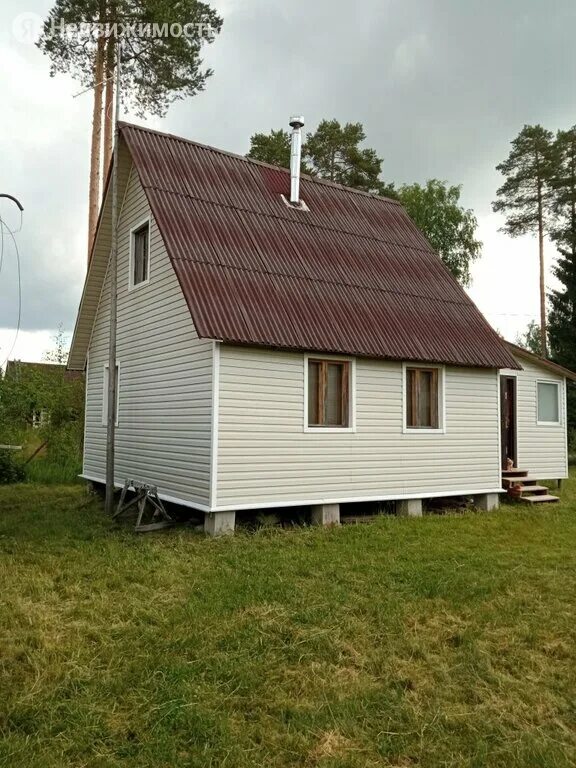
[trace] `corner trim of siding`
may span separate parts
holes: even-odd
[[[352,497],[321,498],[299,500],[273,501],[260,501],[256,503],[223,505],[210,508],[212,512],[239,511],[258,509],[293,507],[327,504],[356,503],[378,501],[397,501],[411,499],[446,498],[456,496],[473,496],[485,494],[500,494],[505,492],[502,487],[485,489],[440,491],[428,492],[421,492],[417,494],[394,494]]]
[[[569,453],[568,442],[567,399],[567,379],[565,376],[562,383],[563,393],[563,419],[564,437],[565,459],[565,478],[569,477]]]
[[[86,356],[85,375],[84,384],[85,388],[84,399],[84,417],[83,434],[82,457],[82,469],[85,470],[86,466],[86,449],[87,441],[88,423],[87,416],[88,392],[90,361],[90,349],[88,348]]]
[[[158,495],[161,500],[201,511],[205,513],[210,512],[210,508],[203,504],[187,500],[177,497],[175,497],[159,492]],[[80,478],[91,482],[95,482],[105,484],[105,480],[102,478],[81,473]],[[116,488],[122,488],[123,486],[116,482],[114,484]]]
[[[210,481],[209,508],[213,509],[217,504],[218,458],[219,406],[220,366],[220,342],[213,340],[212,371],[212,406],[211,436]]]
[[[498,449],[497,458],[498,476],[501,476],[502,470],[502,414],[501,391],[501,379],[502,373],[498,368],[496,372],[497,408],[497,436],[498,434],[497,445]],[[516,434],[518,431],[518,416],[516,419]],[[519,459],[517,454],[516,461],[519,466]],[[516,450],[516,454],[519,453],[517,444]],[[516,441],[518,444],[517,435],[516,437]]]

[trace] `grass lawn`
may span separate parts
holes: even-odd
[[[225,540],[210,540],[185,529],[138,536],[109,524],[96,500],[87,498],[81,486],[0,488],[0,765],[12,768],[98,768],[295,766],[332,768],[384,766],[483,766],[560,768],[576,764],[576,478],[565,486],[563,504],[535,509],[507,507],[497,513],[411,519],[381,518],[370,524],[336,529],[266,530]]]

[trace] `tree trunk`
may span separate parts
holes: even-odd
[[[540,323],[541,329],[541,345],[542,357],[548,358],[547,339],[547,326],[546,303],[545,280],[544,242],[544,234],[541,207],[539,203],[539,223],[538,227],[539,247],[540,277],[540,311],[541,319]]]
[[[90,261],[92,248],[94,240],[99,212],[100,196],[100,175],[101,153],[102,127],[103,80],[104,70],[105,42],[103,38],[99,38],[97,46],[94,73],[95,80],[93,114],[89,190],[89,215],[88,238],[88,262]]]
[[[540,323],[541,353],[543,358],[548,358],[547,331],[546,295],[545,288],[545,271],[544,248],[544,221],[543,198],[543,183],[539,152],[536,147],[536,164],[538,175],[537,186],[538,226],[539,254],[540,278]]]
[[[112,159],[113,143],[113,115],[114,89],[114,80],[113,80],[115,64],[114,60],[115,46],[115,39],[112,35],[107,41],[106,58],[106,76],[105,99],[104,136],[104,146],[103,179],[107,177]]]

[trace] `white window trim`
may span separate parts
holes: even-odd
[[[349,357],[328,355],[321,353],[305,353],[304,358],[304,411],[303,430],[305,433],[326,434],[333,434],[356,433],[356,362],[355,358]],[[316,360],[325,360],[329,362],[347,362],[350,364],[349,400],[349,427],[312,427],[308,426],[308,364],[309,359]]]
[[[102,411],[102,425],[107,427],[108,409],[108,391],[107,372],[109,368],[108,362],[103,365],[103,388]],[[118,426],[119,422],[119,396],[120,392],[121,370],[120,362],[116,360],[116,365],[118,369],[118,381],[116,391],[115,426]]]
[[[446,369],[444,365],[410,362],[411,363],[403,362],[402,367],[402,430],[403,434],[408,434],[412,436],[420,435],[424,436],[442,434],[446,434],[447,430],[446,409]],[[412,428],[407,426],[407,369],[418,368],[435,369],[439,371],[438,414],[439,428]]]
[[[556,380],[544,379],[537,379],[535,383],[536,391],[536,426],[561,427],[563,423],[562,421],[561,394],[561,382]],[[539,384],[552,384],[556,386],[557,390],[557,397],[558,421],[543,421],[539,419],[539,399],[538,390]]]
[[[130,248],[129,271],[129,292],[136,290],[146,285],[150,282],[151,263],[150,255],[151,249],[151,235],[152,231],[151,222],[151,217],[147,216],[136,225],[130,229]],[[148,224],[148,243],[147,266],[147,279],[134,285],[134,257],[135,233],[145,225]]]

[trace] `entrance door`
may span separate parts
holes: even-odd
[[[517,430],[516,407],[516,377],[512,376],[500,376],[501,398],[501,429],[502,469],[507,469],[507,459],[512,459],[515,467],[517,464]]]

